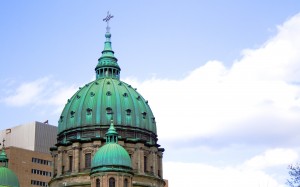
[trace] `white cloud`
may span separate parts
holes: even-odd
[[[160,140],[171,140],[176,141],[180,136],[186,139],[195,138],[222,137],[230,134],[230,139],[238,140],[232,137],[237,137],[246,142],[243,138],[250,140],[257,134],[264,135],[266,138],[260,142],[271,141],[268,137],[276,137],[284,142],[290,142],[286,139],[296,137],[300,138],[295,132],[299,131],[300,115],[299,116],[300,105],[300,14],[295,16],[280,26],[278,26],[278,33],[259,48],[244,50],[242,58],[233,63],[232,67],[228,68],[224,66],[222,62],[216,61],[210,61],[191,72],[188,76],[181,80],[171,80],[155,78],[143,82],[127,79],[126,81],[137,87],[143,96],[147,98],[157,120],[158,130]]]
[[[74,85],[68,86],[58,81],[52,80],[54,79],[49,77],[45,77],[30,82],[26,82],[19,85],[15,90],[15,92],[12,92],[6,95],[5,97],[0,100],[9,106],[19,107],[28,106],[51,106],[56,107],[55,111],[61,112],[62,108],[66,102],[68,98],[69,98],[75,93],[76,89]],[[11,88],[14,85],[10,85]]]
[[[227,166],[218,166],[204,163],[164,162],[164,178],[168,179],[169,185],[173,187],[188,186],[198,186],[217,187],[221,186],[232,187],[241,187],[239,186],[248,187],[283,187],[283,184],[288,174],[285,173],[286,176],[279,175],[276,171],[270,173],[265,170],[272,169],[277,166],[284,168],[291,163],[298,159],[298,154],[294,150],[282,148],[277,148],[275,149],[270,149],[245,161],[240,164],[235,165],[227,163]]]
[[[221,61],[209,61],[204,65],[194,70],[182,80],[172,80],[155,78],[141,82],[129,78],[124,80],[137,88],[149,103],[157,120],[158,132],[160,142],[174,142],[174,144],[185,142],[188,147],[183,147],[187,150],[196,145],[203,146],[216,155],[215,150],[220,149],[215,144],[221,143],[229,152],[235,148],[231,144],[237,144],[241,152],[246,152],[253,147],[259,147],[264,144],[261,149],[270,146],[264,152],[249,159],[242,163],[234,165],[229,163],[224,167],[200,163],[164,162],[164,172],[172,187],[183,186],[207,186],[211,187],[220,186],[235,187],[239,186],[260,187],[265,186],[280,187],[284,186],[276,180],[276,176],[268,174],[265,169],[279,166],[285,169],[287,165],[299,158],[295,150],[284,148],[271,149],[281,144],[286,147],[299,142],[300,118],[300,26],[300,13],[278,27],[278,33],[259,48],[244,50],[242,58],[233,63],[232,67],[225,67]],[[75,86],[68,86],[46,77],[35,81],[21,84],[12,95],[6,97],[1,101],[12,106],[44,105],[57,107],[56,111],[60,112],[66,101],[76,90]],[[164,147],[169,145],[162,143]]]
[[[283,187],[284,185],[279,184],[276,180],[269,175],[262,171],[256,170],[252,170],[242,169],[235,167],[216,167],[205,164],[197,163],[185,163],[171,162],[167,162],[163,164],[165,169],[164,168],[165,177],[169,182],[169,186],[175,187],[190,186],[195,186],[218,187],[222,186],[231,187],[241,187],[239,186],[248,187]]]
[[[50,79],[46,77],[34,81],[21,84],[16,90],[16,92],[9,96],[8,96],[2,100],[6,103],[6,104],[14,106],[22,106],[34,103],[38,101],[43,93],[43,91],[47,86],[47,84],[49,80]]]
[[[278,149],[266,150],[263,154],[259,155],[258,155],[250,159],[245,162],[243,167],[255,169],[259,170],[268,168],[270,167],[279,166],[281,165],[286,167],[288,165],[297,161],[298,157],[298,156],[297,152],[291,149],[290,149],[276,148]]]

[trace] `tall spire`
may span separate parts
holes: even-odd
[[[2,144],[2,150],[0,156],[0,167],[5,166],[3,167],[8,167],[8,159],[7,155],[5,151],[5,144],[4,146],[5,139],[3,139]],[[0,144],[1,146],[1,142]]]
[[[102,52],[102,56],[98,59],[98,63],[95,69],[96,73],[96,79],[108,77],[119,79],[120,77],[120,72],[121,70],[117,62],[118,61],[117,58],[114,57],[114,52],[112,49],[111,40],[111,36],[109,24],[110,19],[114,17],[108,12],[106,18],[103,19],[103,21],[107,22],[107,24],[105,36],[106,40],[104,44],[104,49]]]
[[[105,133],[106,137],[106,143],[118,143],[118,134],[114,126],[113,121],[112,119],[111,122],[111,123],[109,128],[106,134]]]

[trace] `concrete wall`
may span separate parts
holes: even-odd
[[[50,153],[49,148],[53,146],[56,142],[57,132],[57,127],[51,125],[38,122],[33,122],[25,124],[6,129],[1,130],[0,133],[0,140],[5,139],[5,146],[8,147],[12,146],[17,147],[24,149],[45,153]]]
[[[35,131],[35,140],[34,151],[46,153],[49,153],[50,155],[50,151],[49,148],[54,146],[56,143],[57,131],[57,127],[55,126],[50,125],[38,122],[36,122]]]

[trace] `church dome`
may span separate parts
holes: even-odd
[[[98,172],[109,171],[120,171],[131,172],[132,168],[131,163],[131,159],[127,151],[122,146],[118,144],[118,134],[115,129],[112,121],[107,133],[106,134],[106,144],[99,149],[95,154],[92,161],[92,173]]]
[[[93,158],[92,165],[92,172],[99,171],[103,171],[110,170],[111,168],[130,169],[131,169],[131,160],[129,155],[127,151],[120,145],[116,143],[107,143],[99,149],[96,153]]]
[[[0,187],[2,186],[7,187],[18,187],[20,186],[19,183],[18,179],[15,173],[9,169],[5,167],[0,167]]]
[[[108,129],[111,118],[114,119],[116,128],[122,137],[133,140],[141,140],[155,145],[157,140],[156,124],[154,116],[146,100],[130,85],[124,82],[120,81],[120,68],[111,46],[111,35],[108,31],[105,35],[106,39],[102,53],[102,56],[98,59],[98,63],[95,69],[96,75],[96,79],[80,88],[67,102],[61,114],[58,124],[58,143],[71,141],[74,139],[95,138],[104,136],[104,132]]]
[[[59,133],[71,129],[95,125],[109,125],[112,116],[115,121],[117,126],[121,126],[134,127],[150,131],[156,134],[156,126],[153,114],[147,102],[136,90],[126,83],[114,78],[104,77],[106,78],[100,78],[87,84],[78,90],[68,101],[61,115],[61,119],[59,121],[59,125],[58,129]]]
[[[19,187],[19,182],[17,177],[15,173],[6,167],[8,167],[8,160],[7,155],[5,151],[4,144],[4,139],[3,141],[3,145],[2,150],[0,156],[0,187]]]

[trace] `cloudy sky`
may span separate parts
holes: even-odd
[[[219,187],[283,187],[288,176],[287,164],[300,161],[300,2],[296,0],[277,1],[271,0],[260,1],[256,0],[245,2],[232,0],[228,1],[214,0],[208,2],[193,0],[182,1],[166,0],[162,1],[154,0],[111,1],[107,2],[94,0],[86,1],[57,0],[47,1],[11,1],[0,1],[0,90],[0,130],[32,121],[42,121],[49,120],[50,124],[57,125],[57,120],[65,103],[79,87],[94,79],[94,68],[103,48],[105,25],[102,21],[108,9],[115,16],[111,23],[113,49],[121,67],[121,79],[137,88],[149,103],[157,120],[159,142],[166,150],[164,157],[164,177],[168,179],[171,187],[196,186]]]

